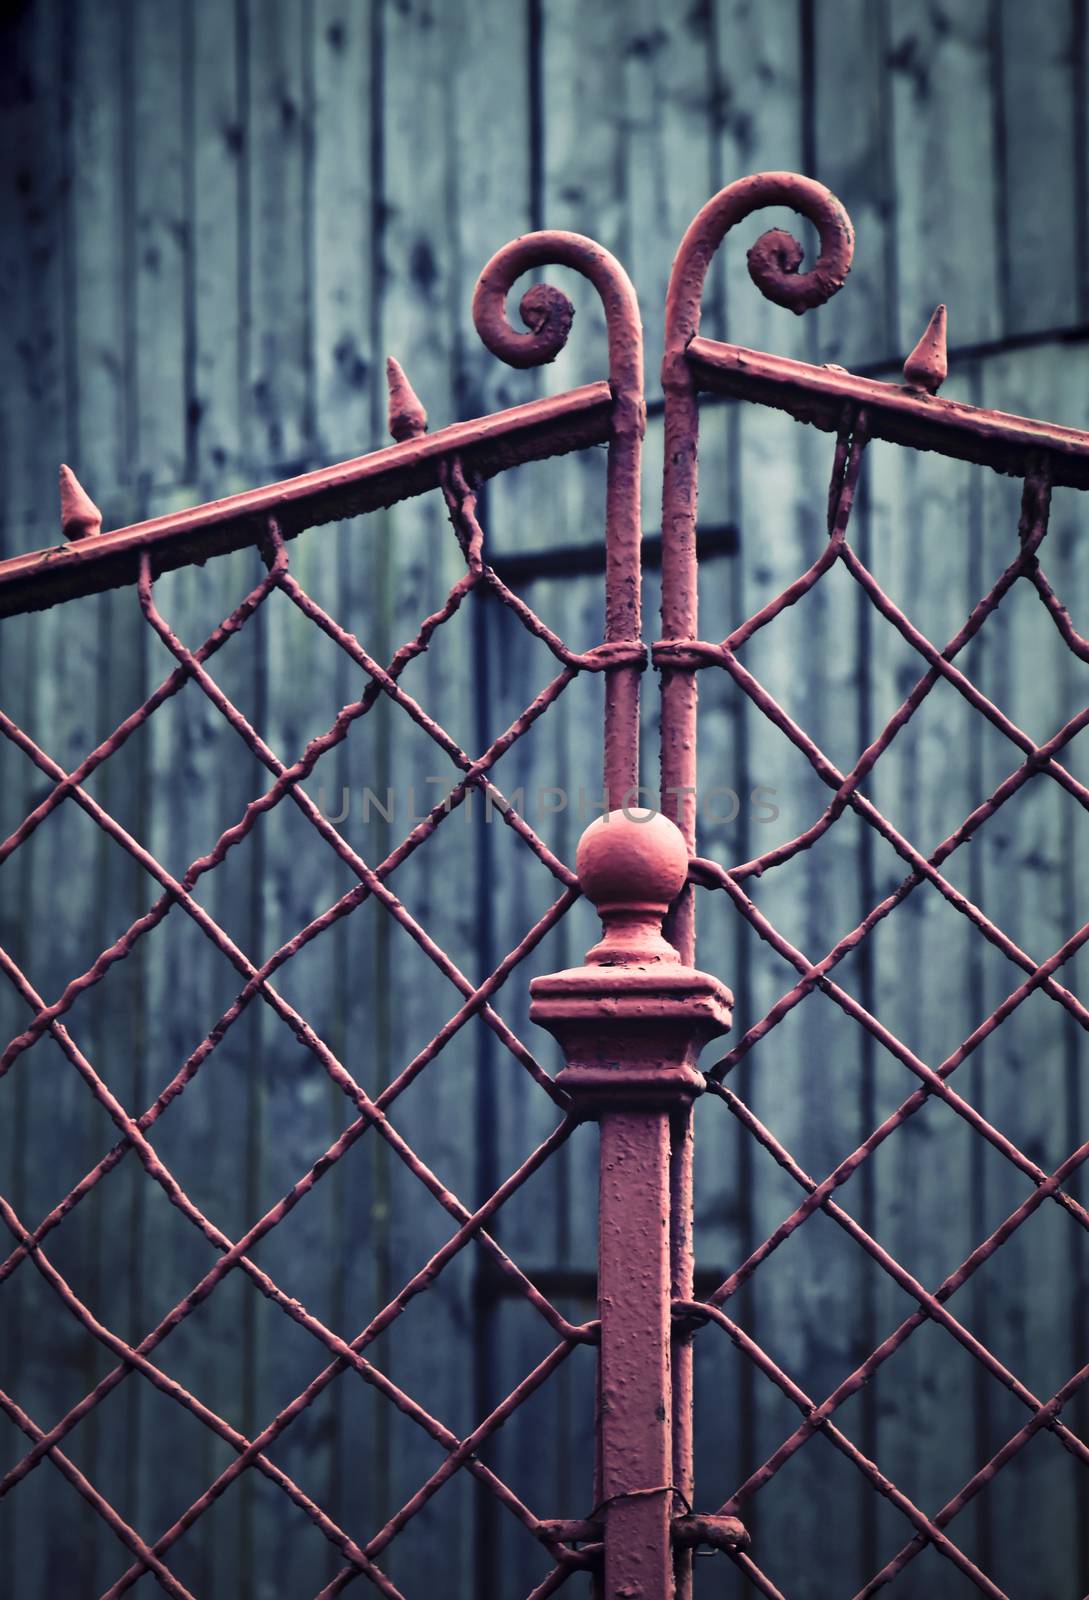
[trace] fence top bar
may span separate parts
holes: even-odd
[[[600,381],[403,441],[355,459],[106,533],[16,556],[0,563],[0,616],[47,608],[60,601],[136,582],[141,554],[149,551],[156,574],[253,544],[263,536],[269,517],[275,517],[285,539],[307,528],[391,505],[439,486],[441,464],[457,456],[467,473],[484,479],[513,466],[606,442],[609,438],[613,398],[608,382]]]
[[[696,336],[687,346],[687,360],[700,389],[750,399],[785,411],[826,431],[836,431],[842,421],[845,404],[865,407],[869,436],[988,466],[1002,473],[1024,475],[1042,451],[1050,455],[1052,483],[1089,489],[1089,432],[940,398],[910,387],[859,377],[837,367],[821,367]]]

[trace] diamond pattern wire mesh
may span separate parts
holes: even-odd
[[[270,520],[262,550],[268,573],[196,650],[182,643],[158,609],[148,555],[143,555],[137,591],[143,618],[179,663],[161,685],[69,773],[0,711],[0,730],[55,786],[0,848],[1,864],[63,803],[75,803],[140,865],[162,890],[152,906],[49,1002],[7,952],[0,951],[0,966],[33,1015],[0,1057],[1,1077],[47,1032],[117,1127],[119,1140],[64,1198],[32,1228],[1,1195],[0,1214],[15,1244],[0,1266],[0,1286],[29,1258],[64,1307],[117,1363],[67,1414],[46,1427],[0,1390],[0,1407],[33,1446],[0,1482],[0,1495],[12,1491],[46,1456],[115,1533],[133,1560],[105,1595],[115,1600],[149,1572],[165,1592],[182,1600],[190,1594],[169,1566],[169,1551],[243,1472],[252,1467],[281,1489],[345,1558],[318,1600],[339,1594],[361,1576],[385,1596],[400,1592],[378,1564],[379,1556],[453,1475],[464,1467],[540,1542],[556,1564],[534,1595],[545,1595],[595,1559],[594,1548],[565,1542],[560,1528],[538,1518],[476,1453],[581,1343],[597,1342],[598,1323],[571,1324],[487,1232],[497,1212],[568,1138],[576,1125],[565,1096],[491,1005],[496,992],[578,898],[577,879],[493,785],[490,769],[582,672],[645,662],[643,645],[607,645],[575,653],[486,565],[474,491],[455,459],[444,471],[443,494],[467,567],[440,606],[384,667],[294,579],[280,531]],[[280,1018],[357,1110],[357,1117],[282,1197],[239,1238],[231,1239],[195,1205],[156,1152],[148,1134],[257,996]],[[453,1218],[457,1230],[355,1337],[348,1341],[283,1290],[253,1259],[253,1250],[370,1130]],[[273,986],[272,979],[298,952],[370,897],[382,904],[459,993],[463,1002],[436,1034],[374,1099],[363,1090],[317,1032]],[[464,1438],[459,1438],[368,1360],[365,1351],[473,1240],[548,1325],[557,1341],[548,1355]],[[237,996],[148,1108],[136,1117],[115,1097],[62,1019],[76,1002],[178,905],[244,980]],[[185,688],[203,693],[274,780],[180,877],[173,876],[90,795],[85,783],[168,699]],[[221,1253],[212,1268],[134,1345],[101,1324],[49,1259],[47,1238],[131,1149],[176,1208]],[[481,1018],[558,1109],[555,1129],[474,1212],[423,1162],[387,1115],[402,1092],[475,1015]],[[475,986],[395,896],[388,879],[475,788],[488,796],[507,824],[557,880],[560,892],[551,906],[481,984]],[[441,1446],[446,1458],[379,1530],[361,1544],[270,1459],[268,1449],[337,1377],[351,1369]],[[236,1267],[318,1342],[327,1365],[251,1439],[246,1437],[158,1366],[154,1353]],[[237,1456],[177,1520],[149,1541],[125,1520],[64,1452],[66,1438],[130,1374],[136,1372],[234,1448]],[[397,683],[402,673],[475,590],[491,592],[556,657],[561,669],[516,720],[475,760]],[[277,589],[360,668],[367,686],[290,765],[283,763],[218,685],[207,665],[226,641],[244,628]],[[384,694],[442,749],[461,774],[447,793],[380,864],[371,867],[322,814],[302,786],[321,756],[343,740]],[[193,889],[284,799],[290,800],[357,879],[355,885],[257,966],[195,899]]]
[[[178,662],[171,675],[84,760],[67,772],[0,711],[0,731],[54,786],[0,848],[1,864],[65,801],[74,802],[160,886],[158,899],[51,1002],[5,951],[0,965],[31,1016],[0,1057],[0,1077],[47,1032],[118,1129],[118,1141],[66,1196],[32,1227],[0,1196],[0,1213],[15,1245],[0,1267],[0,1285],[29,1259],[63,1306],[117,1363],[73,1408],[47,1428],[1,1391],[0,1407],[32,1445],[0,1483],[0,1494],[13,1490],[46,1457],[114,1532],[133,1560],[106,1595],[121,1596],[148,1572],[171,1596],[189,1595],[169,1565],[170,1550],[242,1473],[253,1467],[281,1489],[345,1559],[317,1599],[338,1594],[362,1577],[388,1597],[399,1594],[378,1558],[450,1478],[464,1467],[546,1549],[555,1565],[533,1594],[542,1598],[597,1560],[593,1525],[543,1521],[477,1455],[478,1449],[580,1344],[598,1340],[598,1324],[573,1325],[536,1287],[487,1231],[493,1218],[575,1129],[564,1096],[491,1004],[500,987],[575,902],[578,882],[492,782],[491,768],[582,672],[644,665],[644,646],[624,643],[573,653],[485,563],[474,490],[454,462],[442,487],[467,570],[385,668],[294,579],[277,525],[266,528],[264,578],[195,651],[181,642],[157,607],[149,559],[142,560],[137,596],[146,622]],[[961,1510],[1044,1428],[1085,1465],[1089,1448],[1062,1419],[1063,1407],[1089,1380],[1086,1364],[1048,1398],[1035,1394],[948,1309],[957,1290],[1049,1199],[1086,1229],[1089,1213],[1064,1187],[1089,1156],[1087,1142],[1049,1174],[961,1096],[952,1075],[1036,989],[1086,1027],[1089,1011],[1061,982],[1061,969],[1089,939],[1089,923],[1039,963],[944,877],[943,864],[1031,779],[1048,777],[1086,808],[1089,791],[1061,762],[1062,751],[1089,721],[1087,707],[1039,746],[966,677],[955,661],[1019,581],[1031,585],[1071,653],[1089,662],[1089,641],[1078,633],[1038,562],[1051,504],[1048,459],[1043,453],[1025,477],[1017,554],[943,649],[931,644],[882,590],[846,537],[868,436],[864,410],[846,415],[837,441],[829,499],[829,544],[809,569],[718,645],[666,640],[654,649],[659,665],[725,670],[740,691],[802,754],[833,795],[819,821],[784,845],[731,869],[696,858],[692,881],[724,892],[748,924],[797,973],[797,980],[708,1073],[708,1089],[804,1192],[797,1207],[706,1300],[675,1304],[681,1325],[716,1324],[801,1413],[801,1424],[734,1491],[721,1513],[738,1513],[820,1431],[911,1524],[910,1539],[855,1597],[873,1595],[931,1544],[988,1596],[1003,1593],[947,1533]],[[233,1241],[193,1204],[147,1136],[256,997],[276,1014],[356,1108],[356,1118],[265,1215]],[[253,1260],[254,1249],[367,1131],[378,1137],[455,1221],[455,1233],[350,1342],[289,1295]],[[738,659],[741,647],[823,579],[841,563],[882,618],[919,654],[926,668],[897,711],[847,774],[839,769]],[[1028,1420],[931,1516],[917,1506],[839,1428],[833,1416],[927,1320],[937,1323],[1024,1406]],[[934,1289],[921,1283],[836,1202],[835,1191],[933,1096],[941,1100],[1031,1183],[1031,1193]],[[373,1100],[272,982],[280,967],[369,898],[379,902],[458,992],[462,1002],[438,1032]],[[365,1351],[473,1240],[556,1336],[552,1351],[464,1438],[459,1438],[367,1359]],[[820,989],[919,1081],[900,1106],[822,1180],[811,1177],[724,1080],[813,989]],[[916,1308],[831,1394],[819,1401],[806,1393],[723,1309],[761,1264],[820,1208],[916,1303]],[[178,905],[243,980],[237,996],[148,1108],[136,1117],[112,1093],[63,1021],[72,1007]],[[92,797],[86,782],[170,697],[199,690],[271,776],[270,786],[177,878]],[[924,882],[1025,974],[1022,982],[937,1067],[928,1064],[834,980],[834,968]],[[479,1016],[558,1109],[554,1130],[484,1203],[471,1213],[401,1136],[387,1114],[404,1090],[474,1016]],[[221,1253],[212,1269],[135,1345],[103,1326],[49,1259],[48,1237],[131,1149],[177,1210]],[[555,902],[481,984],[475,986],[397,898],[388,880],[474,790],[481,790],[560,886]],[[359,1543],[269,1457],[269,1448],[331,1383],[350,1368],[443,1448],[445,1460],[366,1543]],[[320,1344],[326,1365],[260,1432],[247,1439],[157,1365],[156,1350],[236,1267]],[[69,1434],[134,1371],[234,1449],[235,1459],[170,1527],[148,1542],[83,1475],[62,1447]],[[405,669],[477,589],[490,591],[558,659],[559,671],[509,727],[475,760],[398,684]],[[284,764],[221,689],[207,665],[277,589],[363,673],[367,686],[291,764]],[[1016,747],[1020,764],[926,857],[862,793],[873,767],[942,679]],[[366,862],[310,800],[303,785],[322,758],[384,694],[448,756],[459,775],[449,792],[376,867]],[[286,798],[355,877],[355,885],[257,966],[193,896],[197,885]],[[906,862],[905,879],[817,962],[779,933],[750,897],[746,885],[815,844],[850,808]],[[747,1551],[729,1555],[764,1596],[782,1593]]]
[[[1063,1208],[1074,1225],[1089,1229],[1089,1212],[1063,1187],[1089,1157],[1089,1140],[1073,1151],[1052,1173],[1044,1170],[957,1092],[950,1081],[956,1071],[1032,993],[1040,989],[1086,1029],[1089,1009],[1059,981],[1061,969],[1089,939],[1088,922],[1041,962],[1029,955],[942,874],[943,864],[1032,779],[1047,776],[1087,808],[1089,790],[1061,764],[1061,752],[1089,721],[1087,706],[1039,746],[955,666],[955,660],[1019,580],[1032,586],[1071,653],[1089,663],[1089,640],[1078,633],[1040,565],[1039,550],[1049,525],[1050,479],[1047,456],[1042,454],[1024,478],[1017,554],[942,650],[931,644],[883,591],[846,537],[868,435],[862,407],[847,412],[838,436],[829,495],[828,544],[808,569],[719,644],[664,643],[655,647],[656,662],[724,669],[741,692],[799,750],[833,796],[815,824],[784,844],[730,870],[703,858],[692,862],[691,879],[702,887],[723,891],[746,922],[798,975],[797,980],[708,1072],[708,1088],[804,1192],[798,1205],[704,1301],[675,1302],[675,1314],[686,1326],[716,1324],[803,1415],[800,1424],[724,1503],[720,1513],[739,1515],[803,1445],[821,1432],[904,1517],[912,1531],[902,1547],[859,1591],[854,1600],[863,1600],[894,1580],[927,1546],[932,1546],[992,1600],[1005,1600],[1003,1590],[961,1550],[947,1532],[963,1508],[1044,1428],[1078,1461],[1089,1466],[1089,1447],[1062,1419],[1062,1409],[1089,1380],[1089,1362],[1046,1398],[1035,1394],[947,1308],[960,1287],[1048,1200]],[[819,583],[838,563],[843,565],[879,614],[921,656],[926,668],[897,710],[847,774],[841,771],[738,659],[740,647]],[[839,1428],[833,1416],[928,1319],[942,1328],[1026,1408],[1028,1419],[933,1515],[920,1510]],[[1031,1183],[1031,1193],[940,1284],[928,1289],[838,1204],[834,1196],[881,1144],[933,1097],[941,1100]],[[819,1400],[806,1393],[723,1309],[765,1260],[817,1210],[823,1210],[918,1306],[832,1393]],[[824,993],[919,1081],[903,1102],[821,1181],[814,1179],[723,1080],[814,989]],[[937,1067],[930,1066],[833,978],[834,969],[902,902],[925,882],[1026,975]],[[1017,749],[1021,763],[926,857],[882,815],[862,790],[875,765],[941,679],[949,683]],[[817,961],[775,929],[747,892],[747,884],[814,845],[849,808],[891,845],[909,869],[903,881]],[[746,1551],[732,1556],[761,1594],[783,1600],[782,1592]]]

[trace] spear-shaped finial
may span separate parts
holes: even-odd
[[[395,358],[389,357],[387,361],[387,381],[389,393],[388,430],[394,440],[400,442],[422,435],[427,429],[427,414],[422,404],[412,388],[401,366]]]
[[[947,313],[945,304],[937,305],[923,335],[904,363],[903,372],[905,383],[911,387],[924,390],[933,395],[937,393],[948,374],[947,333]]]
[[[59,472],[61,520],[61,534],[66,540],[73,541],[98,534],[102,525],[102,513],[93,502],[72,471],[66,464],[61,464]]]

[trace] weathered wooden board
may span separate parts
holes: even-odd
[[[1003,178],[995,156],[1000,127],[994,102],[998,92],[992,62],[991,14],[983,7],[961,6],[944,11],[910,1],[889,7],[889,67],[887,92],[891,97],[893,179],[896,196],[895,220],[898,326],[895,349],[907,353],[919,337],[937,303],[948,305],[950,339],[955,348],[998,338],[1003,329],[1001,225],[1007,212],[999,194]]]
[[[869,566],[883,589],[940,649],[960,628],[984,585],[974,553],[981,489],[980,470],[883,446],[873,447]],[[981,1230],[973,1195],[977,1137],[949,1108],[931,1100],[875,1151],[851,1187],[869,1185],[867,1227],[931,1291],[970,1253]],[[879,1020],[932,1068],[941,1064],[980,1018],[978,967],[995,953],[931,885],[923,884],[870,935],[870,1004]],[[945,1331],[924,1323],[884,1365],[871,1383],[870,1448],[894,1481],[932,1513],[969,1478],[977,1465],[973,1417],[976,1386],[974,1364]],[[947,684],[938,684],[882,756],[864,793],[925,856],[960,824],[981,794],[975,712]],[[869,611],[871,734],[877,735],[927,668],[924,661],[878,612]],[[879,1044],[871,1050],[865,1135],[913,1093],[918,1081]],[[907,1294],[875,1265],[869,1268],[871,1348],[892,1333],[915,1310]],[[903,1544],[909,1530],[903,1518],[869,1496],[878,1523],[867,1553],[870,1575]],[[910,867],[886,845],[874,839],[869,896],[875,904],[904,880]],[[947,872],[964,889],[974,863],[964,855],[952,858]],[[950,1304],[953,1314],[972,1326],[970,1287]],[[959,1519],[954,1538],[968,1544],[975,1508]],[[956,1087],[970,1097],[971,1063],[957,1074]],[[952,396],[972,393],[954,377],[947,386]],[[927,770],[940,774],[940,781],[919,782]]]
[[[1009,333],[1064,326],[1078,302],[1079,206],[1065,198],[1076,194],[1084,153],[1077,147],[1083,134],[1076,106],[1085,89],[1079,77],[1078,42],[1084,38],[1085,20],[1081,5],[1047,7],[1035,18],[1014,0],[1004,0],[998,8],[995,42],[996,91],[1001,97],[999,197],[1003,252],[1004,324]],[[1042,165],[1046,164],[1047,182],[1041,182]]]
[[[812,8],[812,96],[806,165],[843,200],[856,229],[856,251],[850,279],[851,293],[838,296],[819,319],[818,359],[852,367],[896,354],[894,254],[891,207],[892,149],[885,63],[888,53],[889,14],[885,7],[860,0],[834,0],[834,4]]]
[[[716,17],[717,96],[716,183],[726,183],[751,170],[795,169],[804,165],[799,10],[793,3],[775,5],[774,26],[764,26],[760,8],[742,4],[719,8]],[[702,408],[699,529],[726,524],[737,530],[737,555],[700,563],[700,637],[720,638],[764,601],[775,576],[768,564],[771,507],[765,451],[794,441],[732,407]],[[778,752],[759,749],[760,733],[740,696],[719,673],[700,678],[699,850],[731,865],[761,852],[787,823],[767,824],[751,802],[755,784],[781,789]],[[702,1290],[735,1270],[793,1203],[786,1185],[773,1185],[761,1211],[763,1157],[721,1104],[708,1100],[696,1108],[696,1280]],[[768,1426],[766,1384],[730,1344],[708,1328],[696,1339],[696,1470],[701,1504],[719,1504],[741,1484],[754,1464]],[[744,269],[744,252],[769,225],[798,226],[793,213],[767,212],[749,219],[732,233],[711,271],[704,294],[703,327],[735,340],[803,356],[808,330],[803,323],[774,309],[756,292]],[[736,995],[732,1044],[774,999],[775,962],[754,970],[752,941],[724,895],[698,898],[698,964],[724,978]],[[730,1301],[730,1312],[762,1338],[760,1308],[748,1287]],[[697,1593],[709,1593],[724,1577],[717,1563],[695,1562]],[[790,520],[788,483],[775,471],[775,493]]]
[[[1042,774],[1024,787],[981,835],[982,907],[1035,960],[1045,959],[1085,920],[1084,814],[1072,798]],[[981,1275],[977,1295],[986,1319],[986,1337],[998,1356],[1041,1398],[1047,1399],[1084,1360],[1075,1341],[1079,1326],[1062,1287],[1081,1256],[1061,1209],[1049,1204],[1032,1217]],[[980,1052],[981,1093],[986,1112],[1029,1157],[1050,1173],[1085,1136],[1071,1121],[1076,1056],[1063,1012],[1047,995],[1033,994]],[[1069,1455],[1038,1442],[1015,1461],[988,1496],[993,1570],[1004,1587],[1018,1587],[1031,1569],[1043,1587],[1061,1591],[1078,1567],[1079,1503],[1084,1492]],[[1048,738],[1084,701],[1084,681],[1075,689],[1062,641],[1029,584],[1019,582],[1000,611],[981,668],[982,685],[1015,723],[1039,741]],[[1085,426],[1084,362],[1045,347],[1022,360],[998,357],[984,367],[982,389],[986,403],[1006,406],[1015,401]],[[1084,507],[1067,491],[1059,491],[1040,562],[1074,611],[1084,613],[1084,600],[1066,581],[1064,551],[1084,530]],[[985,487],[983,549],[990,565],[1005,560],[1015,537],[1016,487],[994,479]],[[986,1160],[982,1176],[986,1210],[1004,1216],[1028,1191],[1028,1180],[1001,1161]],[[1015,967],[985,968],[984,995],[988,1010],[1021,979]],[[996,1407],[983,1413],[982,1436],[996,1450],[1019,1422]],[[985,745],[988,779],[1000,764],[1002,776],[1016,765],[1016,754],[1004,740],[1000,752]],[[1030,1508],[1031,1527],[1016,1541],[1009,1537],[1010,1506]],[[1073,990],[1084,1000],[1084,983],[1071,976]]]
[[[382,52],[385,227],[382,242],[383,294],[379,359],[395,353],[430,411],[438,419],[454,415],[454,342],[449,310],[455,302],[457,261],[446,242],[455,153],[445,135],[452,108],[451,56],[457,49],[457,18],[441,10],[417,3],[384,11]],[[463,1256],[375,1347],[376,1362],[459,1437],[471,1427],[472,1345],[459,1330],[470,1327],[469,1258]],[[464,565],[439,494],[395,508],[384,518],[377,580],[385,595],[380,659],[386,660],[442,602]],[[476,1154],[473,1135],[474,1023],[442,1050],[392,1108],[393,1122],[445,1184],[471,1205]],[[478,974],[475,848],[461,815],[452,813],[397,871],[390,883],[409,911],[469,977]],[[376,1061],[382,1082],[391,1081],[425,1046],[461,1004],[461,994],[399,926],[381,917],[377,977],[386,987],[386,1034]],[[430,1504],[416,1531],[397,1540],[386,1559],[395,1582],[440,1589],[451,1569],[472,1586],[472,1485],[460,1474]],[[394,813],[381,854],[397,845],[458,776],[447,756],[393,705],[376,707],[384,740],[382,783],[394,788]],[[384,1233],[386,1298],[452,1233],[454,1224],[397,1158],[384,1152],[376,1220]],[[470,617],[463,609],[404,674],[403,683],[465,750],[474,743]],[[377,1466],[367,1520],[377,1526],[411,1496],[442,1458],[440,1448],[382,1401],[386,1467]]]
[[[5,140],[5,213],[19,218],[20,249],[11,260],[7,490],[12,536],[45,543],[53,538],[54,441],[67,436],[70,419],[66,381],[70,324],[66,314],[67,253],[62,192],[66,134],[61,119],[43,114],[63,64],[61,8],[46,5],[25,20],[7,69],[23,93],[7,100]],[[65,806],[11,864],[16,884],[5,892],[5,922],[15,934],[24,971],[39,994],[53,1000],[73,971],[92,956],[94,896],[90,872],[71,872],[70,862],[96,860],[98,832],[88,818]],[[4,1110],[15,1128],[14,1168],[4,1186],[21,1221],[33,1228],[82,1173],[90,1144],[105,1135],[87,1091],[53,1040],[45,1039],[11,1067]],[[93,742],[97,607],[93,604],[70,632],[62,624],[17,637],[3,662],[23,724],[63,765],[77,759]],[[93,1342],[65,1313],[31,1262],[22,1263],[6,1310],[3,1383],[39,1425],[49,1426],[96,1378],[100,1358]],[[59,1592],[65,1571],[93,1559],[97,1519],[84,1504],[73,1506],[60,1475],[47,1464],[24,1484],[25,1501],[5,1506],[3,1549],[7,1584]],[[72,1216],[73,1230],[59,1259],[63,1271],[82,1262],[78,1293],[95,1296],[96,1230],[88,1213]],[[25,813],[53,786],[14,749],[9,764],[15,806]],[[60,881],[69,883],[63,914],[55,892],[34,918],[18,915],[23,896]],[[5,1419],[5,1467],[21,1457],[30,1442]],[[21,1030],[30,1009],[20,997],[11,1018]],[[33,1151],[52,1148],[56,1160],[43,1163]],[[93,1457],[94,1442],[85,1432],[79,1448]],[[39,140],[40,165],[26,158]],[[56,1529],[56,1540],[41,1537],[46,1526]],[[5,1228],[5,1253],[15,1244]],[[12,828],[22,819],[8,812]]]

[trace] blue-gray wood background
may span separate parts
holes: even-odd
[[[437,426],[604,374],[602,318],[581,285],[571,349],[547,373],[512,375],[480,347],[468,313],[474,275],[505,240],[539,224],[584,230],[617,252],[636,280],[646,324],[651,403],[644,525],[658,529],[661,305],[673,250],[693,212],[722,183],[756,169],[800,168],[839,192],[859,234],[855,268],[836,303],[800,322],[758,300],[733,238],[707,289],[708,332],[893,378],[938,300],[949,303],[952,397],[1089,425],[1085,4],[1064,0],[698,0],[670,7],[657,0],[8,0],[0,66],[0,513],[6,554],[56,542],[58,461],[70,461],[114,526],[377,447],[385,440],[384,356],[399,356]],[[155,1130],[154,1143],[196,1200],[234,1238],[276,1199],[350,1120],[352,1109],[267,1009],[254,1005]],[[819,547],[830,440],[756,408],[705,408],[701,634],[718,638],[811,560]],[[1017,487],[976,469],[875,446],[853,534],[880,580],[940,644],[1016,549]],[[450,1232],[449,1218],[369,1136],[256,1252],[284,1289],[350,1338]],[[2,624],[2,706],[70,767],[158,682],[170,665],[127,589]],[[1028,1416],[944,1331],[926,1323],[839,1417],[845,1429],[921,1507],[933,1513]],[[1026,1179],[933,1101],[840,1192],[843,1205],[931,1287],[1029,1192]],[[367,902],[277,979],[367,1089],[381,1088],[456,1008],[460,997],[378,907]],[[71,1032],[132,1112],[145,1108],[237,992],[236,974],[177,911],[71,1011]],[[839,571],[750,648],[745,658],[838,761],[850,763],[913,682],[920,666]],[[910,1299],[819,1212],[761,1268],[735,1314],[817,1399],[913,1310]],[[53,815],[2,871],[2,941],[48,999],[152,902],[154,886],[70,803]],[[740,1091],[818,1179],[913,1088],[915,1080],[817,994],[774,1031],[736,1076]],[[550,1347],[548,1330],[468,1250],[368,1353],[461,1435]],[[206,850],[265,780],[234,734],[191,685],[94,777],[91,791],[175,871]],[[135,1341],[201,1276],[215,1255],[129,1156],[51,1237],[50,1256],[103,1321]],[[882,926],[842,979],[931,1064],[942,1060],[1020,975],[937,895],[923,889]],[[849,1597],[911,1531],[824,1439],[812,1439],[750,1509],[756,1556],[790,1600]],[[405,1093],[393,1120],[468,1204],[487,1194],[552,1126],[554,1111],[484,1027],[474,1022]],[[600,637],[603,453],[512,473],[484,501],[490,547],[533,606],[579,647]],[[426,501],[304,536],[290,548],[301,580],[384,661],[440,599],[460,563],[441,505]],[[1088,1356],[1085,1235],[1048,1203],[952,1302],[956,1312],[1038,1396],[1048,1397]],[[1089,910],[1086,819],[1072,799],[1039,777],[949,867],[949,875],[1040,960]],[[473,978],[485,975],[552,898],[552,882],[507,829],[458,814],[395,877],[397,894]],[[949,1529],[1016,1600],[1077,1600],[1089,1587],[1086,1476],[1044,1432]],[[343,1377],[277,1443],[273,1456],[359,1540],[367,1538],[441,1460],[439,1448],[355,1377]],[[325,1364],[325,1351],[235,1272],[161,1348],[163,1367],[250,1435]],[[143,1536],[156,1538],[230,1460],[230,1450],[139,1377],[130,1377],[64,1445]],[[738,791],[703,810],[701,850],[729,864],[808,825],[825,799],[803,760],[721,681],[703,677],[701,785]],[[1084,1038],[1038,993],[957,1074],[958,1088],[1049,1172],[1087,1135]],[[307,1600],[338,1565],[325,1539],[262,1478],[249,1472],[172,1551],[178,1574],[200,1600]],[[34,1226],[113,1142],[109,1120],[48,1038],[0,1080],[0,1184],[24,1223]],[[1014,749],[943,686],[881,762],[868,791],[894,821],[930,849],[1018,762]],[[548,1570],[541,1550],[472,1480],[459,1473],[382,1558],[409,1597],[521,1596]],[[215,662],[218,679],[286,759],[360,690],[352,665],[279,597]],[[281,806],[205,882],[200,899],[252,955],[266,954],[350,885],[347,873],[291,806]],[[128,1565],[118,1541],[47,1461],[0,1504],[0,1593],[12,1600],[81,1600],[101,1594]],[[485,601],[455,619],[404,681],[467,747],[480,749],[552,675],[547,652]],[[310,789],[360,851],[377,861],[407,829],[445,759],[384,701],[316,773]],[[595,1134],[588,1127],[513,1200],[497,1226],[501,1241],[572,1317],[593,1315]],[[699,1285],[712,1287],[792,1209],[801,1192],[710,1100],[697,1108]],[[582,1349],[483,1453],[540,1515],[580,1516],[591,1508],[592,1352]],[[757,903],[811,955],[820,956],[904,871],[888,847],[847,817],[813,851],[756,886]],[[697,1339],[698,1504],[715,1508],[793,1427],[798,1416],[713,1328]],[[27,1263],[0,1290],[0,1385],[48,1427],[110,1364]],[[1022,585],[963,659],[977,681],[1039,739],[1085,701],[1085,674]],[[597,792],[599,683],[580,680],[496,771],[560,854],[573,859],[579,791]],[[700,962],[734,986],[743,1029],[794,980],[720,900],[703,905]],[[255,578],[257,555],[247,551],[162,580],[158,598],[172,626],[196,644]],[[1083,628],[1089,624],[1087,512],[1059,493],[1044,564]],[[9,748],[0,775],[5,835],[47,790],[41,775]],[[930,1550],[892,1588],[900,1598],[976,1592]],[[534,971],[578,960],[593,930],[581,907],[533,957]],[[518,969],[498,1007],[552,1067],[556,1054],[526,1021],[528,971]],[[746,1593],[730,1563],[698,1561],[700,1596]],[[393,822],[362,812],[362,786],[398,795]],[[654,676],[647,677],[646,778],[654,781]],[[27,1440],[4,1420],[0,1468],[20,1458]],[[25,1025],[26,1007],[4,990],[4,1039]],[[757,783],[776,790],[772,823],[746,798]],[[654,636],[657,571],[647,563],[647,637]],[[568,809],[542,815],[541,788],[565,789]],[[1089,1407],[1073,1403],[1067,1419],[1085,1437]]]

